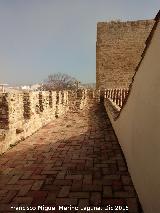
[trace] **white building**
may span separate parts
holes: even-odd
[[[5,87],[9,84],[0,84],[0,92],[5,92]]]

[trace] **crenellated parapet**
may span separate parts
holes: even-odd
[[[87,103],[87,90],[79,90],[77,91],[48,91],[24,92],[4,93],[0,93],[0,154],[6,151],[9,147],[22,140],[29,136],[48,123],[53,120],[64,114],[72,108],[74,108],[74,110],[78,110],[84,108]]]

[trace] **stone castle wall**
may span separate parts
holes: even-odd
[[[69,91],[49,92],[45,91],[41,92],[30,92],[20,93],[22,92],[14,93],[0,93],[0,154],[5,152],[9,148],[17,142],[23,140],[51,121],[64,114],[73,107],[75,111],[76,110],[81,109],[86,105],[87,101],[87,96],[85,90],[81,90],[77,91]]]
[[[96,83],[97,89],[102,89],[107,88],[105,89],[116,88],[127,88],[131,82],[133,76],[135,72],[135,69],[141,59],[141,55],[143,51],[145,46],[145,42],[154,24],[154,20],[145,20],[141,21],[113,22],[101,22],[97,24],[97,32],[96,55]]]

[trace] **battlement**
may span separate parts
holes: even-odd
[[[23,140],[48,123],[52,120],[64,114],[69,110],[75,110],[83,108],[86,103],[87,98],[86,94],[87,90],[79,90],[77,91],[56,91],[50,92],[46,91],[38,92],[31,92],[1,93],[0,96],[0,153],[4,152],[11,146],[17,142]]]

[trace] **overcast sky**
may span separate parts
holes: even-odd
[[[127,20],[148,19],[154,18],[160,7],[160,0],[87,0],[0,0],[0,83],[19,84],[28,84],[40,82],[47,78],[49,74],[58,72],[67,73],[75,77],[83,82],[95,82],[96,70],[96,26],[98,21],[107,21],[115,19]]]

